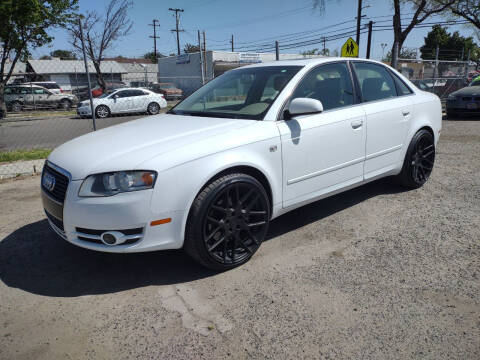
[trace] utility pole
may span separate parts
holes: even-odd
[[[358,0],[357,19],[356,39],[356,42],[359,47],[360,44],[360,28],[361,22],[362,4],[362,0]]]
[[[184,10],[183,9],[175,8],[169,8],[169,11],[171,11],[175,12],[176,24],[176,29],[173,29],[170,31],[175,32],[176,32],[177,42],[177,54],[180,55],[180,46],[179,33],[185,31],[179,29],[179,12],[184,12]]]
[[[382,62],[384,58],[384,51],[386,47],[388,44],[384,43],[381,43],[382,51]]]
[[[230,39],[231,45],[231,51],[234,52],[234,37],[232,33],[231,37],[231,41]]]
[[[201,75],[202,85],[205,84],[204,64],[204,59],[202,50],[202,46],[200,34],[200,30],[198,30],[198,43],[200,59],[200,63]]]
[[[87,77],[87,81],[89,97],[92,119],[93,130],[96,131],[96,127],[95,110],[93,105],[93,101],[91,87],[90,75],[89,74],[87,58],[84,39],[81,19],[78,20],[78,21],[80,36],[82,47],[83,56],[85,69]]]
[[[279,42],[277,41],[275,41],[275,47],[276,61],[280,60],[279,59]]]
[[[205,31],[202,32],[203,36],[203,49],[204,57],[203,55],[204,63],[204,73],[205,78],[208,78],[207,68],[207,64],[206,47],[206,38]],[[212,76],[213,78],[213,75]]]
[[[366,58],[369,59],[370,57],[371,43],[372,31],[373,25],[373,21],[369,21],[368,26],[368,39],[367,43]]]
[[[325,56],[326,56],[326,38],[324,37],[322,38],[323,46],[323,51],[322,55]]]
[[[157,55],[156,38],[157,39],[161,38],[157,36],[156,33],[156,29],[157,25],[159,28],[159,21],[155,19],[153,19],[153,24],[148,24],[151,26],[153,26],[153,36],[148,36],[151,38],[153,38],[154,42],[154,63],[156,63],[158,62]]]

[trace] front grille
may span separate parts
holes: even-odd
[[[473,99],[470,97],[463,97],[462,100],[465,101],[470,101]]]
[[[45,210],[46,215],[49,220],[58,228],[63,231],[64,231],[64,228],[63,221],[58,219]]]
[[[104,232],[113,231],[117,231],[122,233],[128,237],[126,241],[120,245],[127,245],[135,243],[141,240],[143,236],[143,228],[138,228],[118,230],[105,230],[89,229],[76,227],[77,237],[80,240],[104,245],[101,240],[101,236]]]
[[[45,187],[42,181],[42,189],[49,195],[56,200],[62,203],[64,201],[69,182],[69,178],[67,176],[56,170],[52,167],[45,163],[43,173],[47,172],[52,175],[55,179],[55,184],[53,190],[50,190]]]
[[[105,232],[112,231],[117,231],[122,233],[125,235],[141,235],[143,232],[143,228],[138,228],[119,230],[111,230],[113,229],[107,230],[103,230],[89,229],[76,227],[76,231],[85,234],[93,235],[97,235],[99,236]]]

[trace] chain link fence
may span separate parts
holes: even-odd
[[[25,72],[15,74],[5,88],[4,100],[7,106],[7,114],[0,122],[0,179],[25,174],[41,172],[44,160],[53,149],[67,141],[94,130],[89,103],[88,83],[83,62],[77,61],[48,61],[32,60],[27,64]],[[104,118],[96,118],[96,128],[100,129],[134,119],[152,113],[163,112],[184,96],[182,89],[177,87],[177,81],[172,80],[159,82],[156,63],[145,66],[128,66],[106,61],[102,71],[107,86],[106,95],[99,85],[93,65],[89,64],[93,98],[108,98],[112,105]],[[89,113],[79,116],[80,109],[86,105]],[[118,97],[108,96],[118,89]],[[95,101],[95,109],[101,104]]]
[[[400,72],[421,89],[431,92],[439,96],[444,104],[449,94],[468,85],[473,78],[480,74],[478,70],[478,65],[470,61],[442,60],[399,59],[397,69]]]

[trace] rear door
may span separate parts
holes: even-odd
[[[136,111],[140,112],[142,111],[146,111],[148,104],[149,98],[148,93],[142,90],[138,89],[139,90],[131,90],[133,107],[132,111]]]
[[[402,81],[395,78],[385,66],[376,63],[353,61],[353,68],[360,88],[363,106],[366,116],[366,156],[364,170],[364,179],[369,179],[387,172],[397,167],[403,147],[409,144],[405,143],[410,120],[413,115],[413,102],[411,90],[403,84],[406,89],[405,95],[397,87],[396,81]]]

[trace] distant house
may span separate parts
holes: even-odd
[[[15,82],[19,82],[25,78],[26,68],[26,64],[22,62],[18,61],[17,61],[11,76],[8,82],[9,84]],[[6,75],[10,71],[12,63],[8,60],[5,64],[4,72]]]
[[[158,75],[158,65],[154,63],[149,59],[116,57],[117,58],[110,58],[104,59],[110,61],[115,61],[121,64],[121,66],[125,69],[125,73],[122,74],[122,81],[126,83],[127,85],[136,86],[144,84],[145,82],[150,83],[154,83],[158,81],[157,77]]]
[[[27,69],[30,81],[55,81],[63,90],[70,91],[76,88],[87,86],[87,78],[85,70],[84,62],[80,60],[64,60],[54,59],[52,60],[29,60],[27,64]],[[105,81],[122,81],[122,75],[127,72],[117,61],[102,61],[100,68],[104,76]],[[97,82],[97,77],[93,63],[89,60],[88,67],[91,81],[93,87]]]

